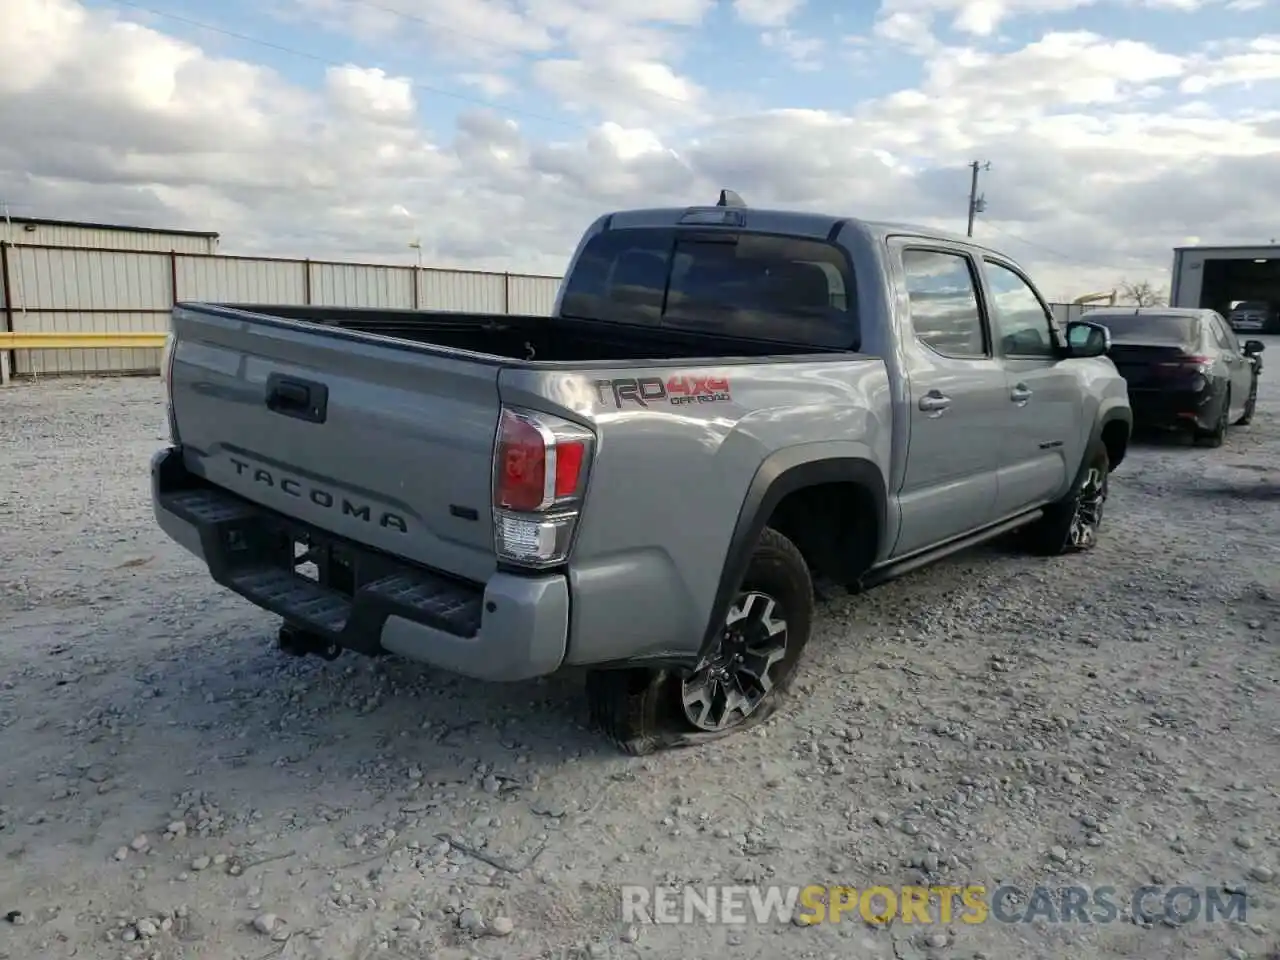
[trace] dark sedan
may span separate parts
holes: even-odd
[[[1146,308],[1107,308],[1087,312],[1087,320],[1104,325],[1111,333],[1110,357],[1127,383],[1136,427],[1184,429],[1203,445],[1220,446],[1230,424],[1246,425],[1254,415],[1264,344],[1252,339],[1241,344],[1225,320],[1213,310],[1150,307]]]

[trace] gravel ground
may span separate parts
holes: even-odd
[[[291,660],[273,650],[275,620],[212,584],[201,566],[158,532],[149,509],[146,462],[165,435],[158,380],[17,384],[0,399],[0,958],[395,958],[579,957],[730,958],[1263,958],[1280,943],[1280,708],[1275,611],[1280,592],[1280,372],[1265,380],[1259,418],[1216,451],[1156,442],[1139,445],[1115,477],[1103,542],[1091,556],[1045,561],[985,548],[825,609],[793,701],[762,729],[715,745],[635,761],[615,753],[587,728],[577,678],[487,686],[391,659]],[[1123,894],[1145,884],[1248,889],[1247,918],[1189,923],[1024,923],[871,925],[848,915],[840,925],[629,925],[620,918],[618,886],[629,883],[966,884],[1111,885]]]

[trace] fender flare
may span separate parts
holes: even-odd
[[[1126,428],[1126,449],[1133,432],[1133,413],[1129,407],[1117,403],[1103,410],[1097,419],[1091,432],[1087,449],[1100,441],[1103,433],[1107,426],[1116,422],[1122,422]],[[1110,471],[1114,471],[1121,461],[1110,464]]]
[[[744,498],[729,544],[710,615],[699,650],[698,663],[702,661],[713,648],[738,586],[745,574],[759,537],[778,504],[789,494],[807,487],[836,482],[852,482],[866,489],[875,503],[877,543],[885,534],[888,501],[886,481],[879,467],[866,457],[844,455],[824,456],[814,448],[826,444],[807,444],[778,451],[766,458],[757,470]]]

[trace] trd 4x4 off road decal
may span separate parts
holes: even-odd
[[[616,408],[622,408],[624,401],[632,402],[642,407],[647,407],[652,403],[664,401],[674,405],[681,405],[729,401],[731,397],[729,379],[722,376],[673,376],[664,381],[661,377],[626,378],[594,381],[599,403],[605,403],[611,400]]]

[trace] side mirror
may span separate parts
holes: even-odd
[[[1069,358],[1088,358],[1105,356],[1111,348],[1111,335],[1109,329],[1103,325],[1088,321],[1073,321],[1067,324],[1066,337]]]
[[[1243,347],[1243,353],[1247,356],[1254,356],[1262,353],[1265,348],[1264,342],[1255,339],[1245,340]]]

